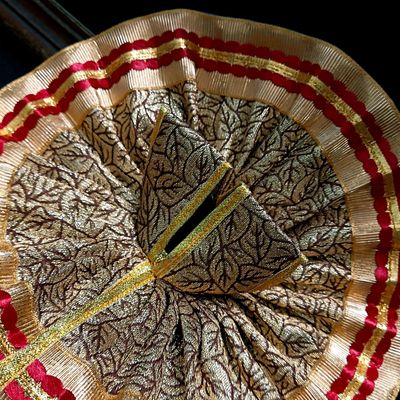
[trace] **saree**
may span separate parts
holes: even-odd
[[[213,16],[186,10],[172,10],[128,21],[90,39],[65,49],[28,74],[0,91],[0,387],[0,399],[330,399],[394,399],[399,389],[398,278],[400,239],[399,112],[381,88],[353,60],[328,43],[280,28],[243,20]]]

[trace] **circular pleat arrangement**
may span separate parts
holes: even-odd
[[[230,169],[210,191],[209,210],[182,234],[177,225],[175,245],[201,230],[201,221],[224,211],[235,188],[245,187],[248,193],[190,251],[164,273],[105,308],[99,307],[94,316],[70,330],[57,345],[44,349],[36,362],[41,373],[25,372],[25,382],[16,374],[4,393],[13,400],[20,389],[30,398],[27,384],[50,395],[43,373],[60,384],[59,399],[183,399],[349,399],[395,395],[396,381],[386,372],[399,351],[396,325],[398,253],[396,238],[398,207],[396,182],[398,141],[394,134],[400,120],[396,110],[373,84],[369,90],[362,84],[356,103],[357,83],[339,92],[351,77],[351,62],[330,45],[251,22],[218,19],[185,11],[174,11],[126,23],[84,43],[81,48],[68,49],[0,94],[0,101],[9,101],[1,112],[6,140],[3,157],[3,269],[4,309],[14,304],[12,325],[3,310],[0,344],[3,361],[69,313],[77,313],[150,257],[153,246],[176,217],[223,163]],[[243,39],[236,30],[240,25],[253,28]],[[382,103],[392,110],[380,123]],[[372,103],[360,106],[367,89]],[[169,110],[163,122],[158,121],[160,110]],[[227,29],[217,28],[222,20]],[[368,112],[376,106],[376,116]],[[283,46],[295,37],[297,42]]]

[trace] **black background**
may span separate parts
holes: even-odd
[[[64,7],[96,34],[122,21],[165,9],[182,8],[194,9],[212,14],[244,18],[280,26],[322,39],[335,45],[345,52],[364,68],[384,89],[399,107],[400,101],[400,68],[397,60],[400,50],[400,40],[398,13],[390,6],[390,2],[375,2],[368,5],[364,2],[350,8],[351,2],[331,2],[323,1],[315,3],[311,2],[265,1],[197,1],[192,2],[174,1],[157,2],[145,0],[139,2],[130,0],[94,1],[58,0]],[[29,71],[42,60],[25,48],[20,48],[13,39],[11,34],[0,29],[0,86]]]

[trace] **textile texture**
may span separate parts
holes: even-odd
[[[270,399],[388,399],[396,395],[399,345],[397,330],[399,239],[398,165],[400,120],[398,112],[376,84],[347,57],[326,43],[265,25],[178,10],[133,20],[61,53],[34,72],[0,92],[1,185],[0,292],[0,399]]]

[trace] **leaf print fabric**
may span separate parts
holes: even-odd
[[[28,157],[15,175],[10,195],[11,203],[7,235],[20,256],[19,278],[33,283],[36,309],[43,325],[51,325],[67,311],[78,307],[100,293],[146,258],[150,245],[170,220],[169,212],[186,199],[223,159],[234,168],[214,191],[217,200],[243,181],[252,193],[208,238],[207,245],[194,251],[164,279],[157,279],[97,315],[66,336],[63,341],[75,354],[90,361],[110,394],[127,387],[149,399],[283,399],[304,383],[324,350],[331,330],[342,315],[344,293],[350,278],[351,229],[341,186],[320,148],[306,131],[288,117],[260,102],[225,97],[200,91],[191,80],[168,89],[132,91],[123,102],[113,108],[92,110],[78,130],[61,132],[42,155]],[[167,107],[174,117],[173,126],[182,126],[171,153],[186,162],[196,148],[203,146],[190,179],[182,180],[189,172],[182,164],[167,180],[160,160],[147,171],[146,164],[151,156],[149,139],[160,107]],[[277,285],[251,292],[248,288],[258,280],[270,277],[283,269],[282,250],[292,259],[302,252],[309,259]],[[152,189],[145,171],[155,173],[158,168],[164,172]],[[271,257],[271,246],[279,242],[279,257]],[[182,152],[195,142],[195,146],[185,156]],[[158,202],[157,193],[161,193],[165,203]],[[191,135],[193,140],[183,141]]]

